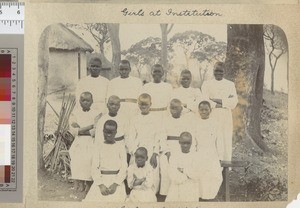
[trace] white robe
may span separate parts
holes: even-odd
[[[199,197],[203,199],[211,199],[215,198],[218,192],[222,182],[222,169],[220,164],[220,160],[222,156],[222,152],[223,148],[218,148],[223,146],[222,140],[217,140],[217,120],[213,117],[209,117],[211,118],[205,119],[199,118],[197,125],[197,131],[196,135],[197,143],[197,148],[199,171]]]
[[[84,77],[79,80],[76,87],[76,100],[80,101],[79,100],[80,96],[83,92],[88,92],[92,93],[93,97],[93,103],[92,108],[96,110],[100,113],[103,113],[107,111],[106,106],[106,99],[107,89],[109,81],[107,78],[100,76],[96,77],[98,78],[91,77],[90,75],[85,77]],[[79,102],[78,105],[79,107]]]
[[[182,152],[178,154],[171,156],[170,161],[169,176],[170,174],[171,184],[166,198],[166,202],[172,202],[176,201],[181,202],[197,202],[199,198],[198,196],[199,192],[198,188],[199,186],[197,180],[197,157],[196,152],[182,153]],[[183,168],[183,173],[181,173],[177,168]]]
[[[157,200],[155,195],[155,191],[153,175],[153,171],[154,171],[151,165],[146,162],[145,166],[143,167],[139,167],[135,164],[130,165],[127,171],[127,179],[129,188],[132,189],[129,197],[128,202],[156,202]],[[133,186],[134,178],[133,174],[134,175],[139,179],[146,178],[146,181],[141,184],[142,185],[137,186]]]
[[[126,117],[118,112],[118,114],[114,117],[110,116],[108,113],[103,115],[98,121],[96,125],[95,136],[95,143],[99,142],[103,142],[103,131],[104,125],[107,120],[112,120],[116,122],[118,126],[117,129],[117,133],[115,137],[118,138],[122,137],[123,135],[124,139],[122,140],[116,142],[118,142],[122,143],[126,148],[127,153],[128,151],[128,141],[129,123]]]
[[[141,92],[140,94],[145,93],[149,94],[151,97],[151,104],[152,102],[151,109],[167,108],[169,105],[172,97],[173,91],[172,85],[168,83],[164,82],[158,83],[149,82],[151,83],[147,83],[142,87]],[[163,117],[167,115],[168,115],[169,112],[166,110],[162,110],[164,111],[152,111],[152,113],[156,114],[158,117],[163,116]]]
[[[127,164],[126,159],[126,152],[124,147],[121,143],[107,144],[103,142],[102,144],[95,146],[93,157],[92,166],[92,175],[94,182],[91,187],[91,188],[86,197],[84,201],[112,202],[125,202],[126,196],[124,181],[126,177]],[[115,194],[106,195],[102,195],[99,185],[104,184],[108,188],[114,183],[118,184]],[[102,174],[101,171],[120,171],[116,174]]]
[[[195,152],[196,150],[195,129],[195,123],[196,117],[191,114],[184,114],[179,118],[174,118],[170,115],[167,116],[164,120],[164,136],[166,137],[167,149],[171,152],[171,156],[182,152],[180,147],[179,140],[168,140],[167,137],[170,136],[180,137],[180,134],[184,132],[190,132],[192,135],[194,140],[193,140],[192,144],[191,151]],[[163,153],[160,157],[161,182],[160,190],[160,194],[163,195],[167,195],[170,184],[170,180],[168,171],[169,167],[169,162],[168,164],[167,156]]]
[[[92,181],[91,172],[92,158],[92,154],[94,139],[90,136],[79,136],[78,133],[79,128],[74,128],[70,125],[74,122],[78,124],[82,128],[94,124],[94,119],[97,115],[97,111],[91,109],[90,111],[85,112],[81,109],[75,108],[71,115],[69,120],[70,126],[70,130],[71,134],[73,134],[75,138],[70,148],[69,152],[71,160],[70,164],[71,170],[72,179],[83,180],[87,180]]]
[[[198,105],[199,100],[203,100],[205,99],[204,96],[200,90],[201,89],[191,87],[187,88],[181,86],[179,87],[174,89],[173,92],[174,90],[172,97],[173,98],[179,99],[181,101],[183,105],[186,105],[186,108],[184,109],[184,113],[185,112],[191,111],[195,113],[198,112]]]
[[[133,155],[138,147],[145,147],[148,152],[149,162],[154,152],[159,155],[160,151],[165,152],[167,147],[165,139],[163,135],[162,122],[158,119],[156,115],[151,112],[147,115],[139,114],[133,118],[130,125],[129,140],[130,138],[129,145],[129,152]],[[154,181],[155,187],[157,192],[159,188],[159,158],[157,158],[158,166],[154,170]],[[134,157],[130,157],[132,158],[130,164],[134,164]]]
[[[234,83],[228,80],[224,79],[218,81],[214,79],[203,82],[202,91],[208,98],[222,99],[222,108],[214,108],[212,113],[216,114],[218,118],[219,123],[220,139],[222,139],[224,146],[223,151],[224,153],[221,159],[227,161],[231,161],[232,157],[232,143],[233,125],[232,114],[231,110],[235,108],[238,102],[236,90]]]
[[[124,79],[119,77],[117,77],[113,79],[109,82],[107,96],[108,98],[113,95],[117,96],[121,99],[138,99],[141,87],[142,87],[142,81],[138,78],[132,76],[128,76],[130,77]],[[130,119],[137,114],[139,110],[138,107],[137,103],[125,101],[122,101],[121,104],[120,108],[119,113],[125,115]]]

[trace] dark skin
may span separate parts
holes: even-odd
[[[180,85],[181,83],[182,87],[187,88],[189,88],[192,80],[192,78],[191,74],[187,73],[182,73],[180,79]]]
[[[202,119],[208,119],[210,115],[211,111],[211,109],[209,105],[205,104],[202,104],[200,105],[198,110],[200,115]]]
[[[182,153],[185,153],[186,154],[190,152],[191,144],[192,146],[192,137],[188,135],[181,135],[179,142],[181,149]],[[184,172],[184,169],[182,168],[178,168],[178,171],[182,173]]]
[[[138,104],[141,111],[142,116],[143,115],[145,115],[149,114],[150,109],[151,105],[151,100],[149,99],[138,99]],[[153,154],[150,159],[150,165],[154,168],[158,167],[157,166],[157,158],[158,154],[157,153],[153,153]]]
[[[93,100],[91,94],[87,93],[82,93],[79,101],[82,108],[82,110],[86,112],[90,110],[91,104],[92,106]],[[90,129],[91,131],[94,127],[94,125],[91,125],[84,127],[81,128],[77,123],[74,122],[70,125],[74,128],[79,128],[78,133],[78,135],[82,136],[83,135],[91,136]],[[87,181],[86,182],[86,187],[84,184],[84,180],[75,180],[75,189],[78,189],[79,191],[83,191],[85,190],[87,192],[89,190],[91,182]]]
[[[146,152],[139,150],[138,149],[135,153],[135,161],[138,167],[143,167],[145,166],[145,162],[148,160],[148,156],[147,156]],[[140,179],[134,174],[133,176],[134,178],[133,186],[138,186],[143,184],[146,180],[146,178],[145,177]]]
[[[115,136],[117,132],[117,127],[112,125],[105,125],[103,131],[104,138],[104,142],[108,144],[114,144],[115,142]],[[103,184],[99,185],[100,190],[102,194],[102,195],[106,196],[107,195],[114,194],[117,188],[118,184],[114,183],[107,187]]]
[[[151,100],[149,99],[139,99],[138,101],[138,105],[142,115],[146,115],[149,114],[151,105]]]
[[[163,78],[164,73],[163,69],[160,67],[156,67],[152,69],[151,74],[153,78],[153,82],[156,83],[160,83],[162,80],[162,76]]]
[[[111,117],[115,117],[117,114],[120,108],[120,100],[119,98],[115,96],[111,96],[108,101],[107,106],[109,113],[109,114]]]
[[[96,78],[99,77],[102,66],[101,62],[98,61],[94,59],[91,59],[89,63],[89,64],[88,68],[91,74],[91,78],[92,77]]]
[[[170,108],[170,112],[173,118],[180,118],[182,110],[183,110],[183,108],[181,104],[182,103],[172,102],[171,101]]]
[[[128,65],[130,64],[122,63],[119,65],[119,71],[118,69],[121,78],[124,79],[128,78],[131,71],[131,67]]]
[[[223,79],[224,73],[224,69],[219,67],[220,68],[215,69],[214,72],[214,76],[217,81],[221,81]],[[209,99],[216,103],[216,108],[222,108],[222,99],[216,98],[211,98]]]
[[[83,111],[89,111],[91,106],[93,102],[92,96],[90,94],[86,94],[82,93],[80,97],[80,101],[79,101]],[[86,135],[91,136],[90,131],[91,130],[94,128],[94,125],[90,125],[85,127],[80,127],[77,123],[73,123],[70,125],[74,128],[79,128],[78,133],[78,135],[83,136],[81,135]]]

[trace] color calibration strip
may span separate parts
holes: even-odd
[[[12,188],[12,189],[16,188],[16,123],[17,87],[17,64],[18,62],[17,57],[18,51],[14,48],[0,48],[0,114],[0,188],[4,188],[7,189]]]

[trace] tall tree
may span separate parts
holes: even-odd
[[[249,138],[262,150],[267,153],[270,153],[270,150],[262,139],[260,122],[261,120],[261,111],[263,100],[263,89],[265,65],[265,55],[263,33],[263,25],[227,25],[227,31],[228,43],[225,63],[226,69],[225,77],[230,80],[234,81],[236,86],[237,92],[239,96],[239,103],[237,107],[234,111],[234,122],[235,131],[234,136],[242,138]]]
[[[140,78],[141,78],[142,74],[142,69],[146,67],[150,69],[154,64],[159,63],[161,60],[161,38],[155,37],[148,37],[134,44],[127,50],[122,51],[122,55],[124,55],[126,59],[128,59],[132,65],[135,65]],[[150,70],[149,71],[149,77],[150,75]],[[151,80],[146,80],[149,81]]]
[[[283,30],[277,26],[273,25],[264,25],[264,37],[266,41],[269,44],[266,44],[266,48],[268,52],[268,56],[269,62],[271,69],[271,93],[274,94],[274,83],[275,71],[277,64],[278,61],[283,54],[287,53],[288,49],[287,39]]]
[[[99,51],[104,55],[104,53],[105,43],[109,43],[110,41],[110,37],[108,31],[107,24],[105,23],[93,23],[77,24],[73,24],[67,23],[66,26],[70,28],[73,28],[85,30],[89,32],[96,41],[99,47]]]
[[[214,37],[207,34],[202,33],[198,31],[189,30],[181,33],[177,33],[172,37],[170,38],[169,43],[171,52],[175,51],[177,47],[178,48],[182,49],[186,61],[186,65],[187,69],[190,69],[190,61],[195,59],[202,65],[199,68],[200,81],[199,86],[201,89],[202,84],[206,78],[207,73],[209,68],[214,65],[215,62],[220,61],[224,61],[226,53],[226,42],[217,42]]]
[[[120,25],[116,23],[110,23],[106,25],[108,29],[111,42],[112,50],[112,57],[113,71],[115,77],[116,75],[117,77],[118,73],[117,71],[121,60],[121,48],[119,36],[119,31]]]
[[[167,52],[168,44],[168,35],[172,29],[174,25],[175,24],[171,24],[161,23],[160,25],[161,29],[162,39],[162,45],[161,56],[162,66],[164,67],[165,71],[166,74],[168,70],[168,50]]]

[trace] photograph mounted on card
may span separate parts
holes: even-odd
[[[38,201],[67,201],[136,203],[141,202],[211,202],[288,201],[288,71],[289,55],[288,40],[283,29],[274,24],[196,24],[162,23],[109,23],[101,22],[83,23],[71,21],[67,23],[55,23],[44,27],[37,43],[38,48],[37,119],[38,128],[37,141]]]

